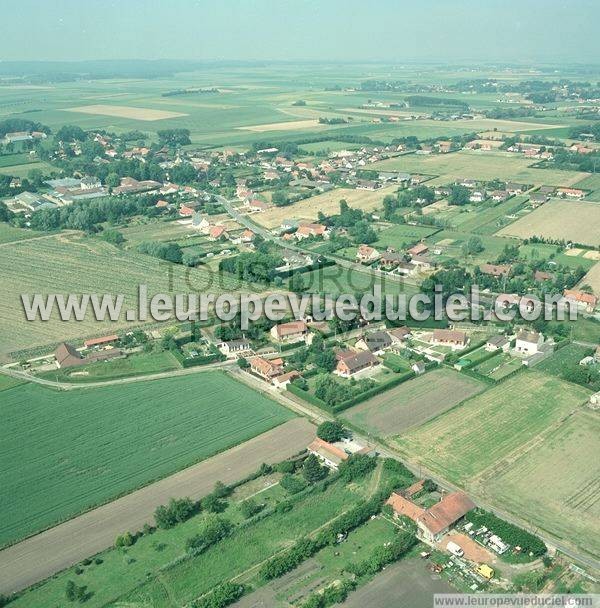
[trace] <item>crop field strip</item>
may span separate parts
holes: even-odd
[[[538,526],[571,544],[600,557],[600,480],[594,455],[600,452],[600,419],[597,413],[587,410],[580,410],[552,431],[542,444],[524,453],[507,467],[500,466],[478,484],[480,488],[495,503],[524,516],[534,526]]]
[[[4,354],[21,349],[103,332],[128,325],[124,318],[117,323],[95,321],[91,313],[82,321],[61,322],[55,313],[51,320],[46,322],[27,322],[21,306],[20,294],[49,293],[71,294],[124,294],[126,308],[137,308],[138,285],[146,284],[150,295],[157,293],[186,293],[191,291],[199,293],[209,290],[215,294],[239,290],[245,286],[233,276],[213,274],[202,268],[189,269],[150,257],[117,249],[111,245],[98,240],[73,237],[57,236],[49,238],[0,246],[0,264],[4,270],[2,293],[0,297],[0,343]]]
[[[0,525],[0,543],[5,544],[49,526],[235,445],[288,420],[292,415],[272,401],[221,372],[207,372],[174,378],[61,393],[35,385],[21,385],[2,391],[3,440],[0,455],[0,483],[11,500],[5,507]]]
[[[500,236],[510,236],[520,238],[528,238],[534,236],[540,236],[552,239],[560,239],[595,246],[600,246],[600,203],[554,199],[502,229],[496,234]]]
[[[347,410],[341,415],[348,421],[376,436],[387,437],[405,432],[409,429],[422,424],[455,406],[460,402],[484,390],[485,385],[474,379],[449,369],[439,369],[408,381]]]
[[[397,448],[452,481],[469,485],[475,477],[516,450],[522,449],[530,441],[556,423],[586,401],[590,391],[584,388],[536,371],[526,371],[515,376],[466,401],[418,428],[393,441]],[[559,393],[562,399],[555,399]]]

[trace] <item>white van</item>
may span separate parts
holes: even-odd
[[[460,546],[452,541],[449,541],[446,547],[447,550],[452,554],[457,557],[462,557],[464,554],[464,552]]]

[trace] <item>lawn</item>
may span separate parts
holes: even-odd
[[[11,501],[3,506],[3,517],[0,523],[0,545],[33,533],[157,479],[161,478],[251,438],[288,420],[291,415],[272,401],[222,373],[210,371],[176,378],[64,392],[58,392],[33,384],[25,384],[4,390],[0,410],[3,422],[0,456],[0,485]]]
[[[400,451],[451,481],[468,485],[474,483],[474,478],[516,451],[524,449],[532,440],[541,440],[540,436],[562,420],[566,416],[587,400],[590,391],[546,374],[535,371],[526,371],[508,379],[502,383],[470,399],[453,409],[395,440],[394,443]]]
[[[596,414],[588,410],[581,410],[552,431],[542,444],[528,451],[509,466],[500,466],[482,484],[484,493],[499,506],[505,507],[526,520],[535,528],[541,528],[568,543],[600,558],[600,483],[597,459],[592,455],[600,453],[600,420]]]
[[[516,358],[504,353],[499,352],[496,356],[490,358],[475,366],[472,370],[478,373],[489,377],[494,380],[498,381],[514,371],[522,367],[522,363],[520,359]]]
[[[600,246],[600,203],[552,199],[552,200],[499,231],[498,236],[511,236],[519,238],[528,238],[534,236],[540,236],[552,239],[561,239],[594,246]]]
[[[455,406],[463,400],[476,394],[484,389],[484,385],[475,379],[446,368],[441,368],[407,381],[344,412],[343,417],[356,426],[375,436],[388,437],[402,433],[435,417]]]

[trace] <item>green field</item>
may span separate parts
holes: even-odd
[[[474,478],[510,454],[521,449],[587,400],[588,390],[537,371],[521,373],[473,398],[398,439],[394,443],[401,451],[449,480],[469,486],[474,482]]]
[[[147,256],[120,250],[109,244],[95,239],[58,236],[28,242],[24,241],[0,247],[0,265],[3,269],[3,288],[0,298],[0,356],[22,349],[28,349],[41,345],[51,345],[64,340],[97,335],[128,324],[123,315],[119,322],[98,322],[89,313],[83,321],[62,322],[55,313],[48,322],[30,322],[26,320],[21,305],[20,294],[48,293],[75,294],[123,294],[125,298],[124,308],[137,308],[138,284],[148,285],[148,294],[165,293],[181,293],[209,291],[216,294],[239,289],[241,284],[235,277],[219,275],[201,267],[191,269]]]
[[[489,377],[494,380],[498,381],[513,372],[522,367],[522,363],[520,359],[512,357],[508,354],[499,352],[496,356],[490,358],[484,361],[472,368],[475,372]]]
[[[535,369],[560,377],[567,367],[579,364],[579,361],[586,356],[593,354],[593,348],[582,346],[577,344],[571,343],[557,350],[548,358],[539,363]]]
[[[4,222],[0,222],[0,245],[22,240],[34,238],[42,235],[44,233],[37,232],[32,230],[15,227]]]
[[[94,594],[85,604],[92,608],[141,602],[154,608],[181,606],[224,580],[228,580],[261,562],[302,536],[318,528],[364,497],[369,479],[366,484],[350,487],[338,482],[333,484],[323,493],[313,493],[302,499],[289,512],[275,513],[236,532],[201,555],[185,561],[185,540],[194,534],[205,515],[201,514],[169,530],[159,530],[152,535],[143,537],[126,551],[110,549],[102,554],[103,564],[86,567],[84,573],[77,577],[77,583],[87,585]],[[66,581],[74,575],[72,568],[36,588],[31,589],[13,603],[15,607],[43,608],[62,604]],[[272,506],[289,495],[276,486],[256,496],[256,500]],[[236,493],[229,500],[230,505],[222,516],[238,524],[241,520]],[[248,579],[257,573],[249,571]],[[374,531],[375,536],[383,532]]]
[[[438,176],[432,183],[439,184],[446,184],[460,178],[483,180],[499,179],[538,185],[569,185],[585,177],[584,173],[568,171],[531,168],[532,161],[509,153],[497,152],[480,152],[460,151],[442,155],[405,155],[371,164],[368,168],[383,171],[398,171]]]
[[[411,244],[417,241],[428,237],[440,229],[439,228],[422,226],[416,226],[405,224],[398,224],[385,229],[379,232],[377,241],[373,244],[377,248],[382,248],[393,247],[397,249],[401,248],[406,244]]]
[[[3,390],[0,410],[3,422],[0,456],[0,484],[12,500],[5,506],[0,524],[0,545],[35,532],[157,479],[165,476],[251,438],[289,419],[291,415],[272,401],[220,372],[205,372],[181,377],[60,393],[30,383]]]
[[[180,364],[170,351],[132,354],[123,359],[121,358],[93,363],[89,365],[75,368],[59,369],[38,374],[41,377],[52,380],[84,383],[112,379],[163,372],[180,368]]]
[[[439,416],[465,399],[471,397],[484,389],[485,385],[470,377],[446,368],[440,368],[409,380],[385,392],[375,396],[343,412],[342,416],[351,423],[373,435],[386,438],[403,433],[409,429],[423,424],[427,421]]]

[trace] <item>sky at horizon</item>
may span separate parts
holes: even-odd
[[[1,15],[5,24],[0,41],[0,61],[31,60],[146,59],[241,60],[405,61],[488,62],[560,62],[597,63],[600,56],[600,0],[378,0],[371,2],[352,0],[223,0],[219,2],[200,0],[49,0],[0,0]]]

